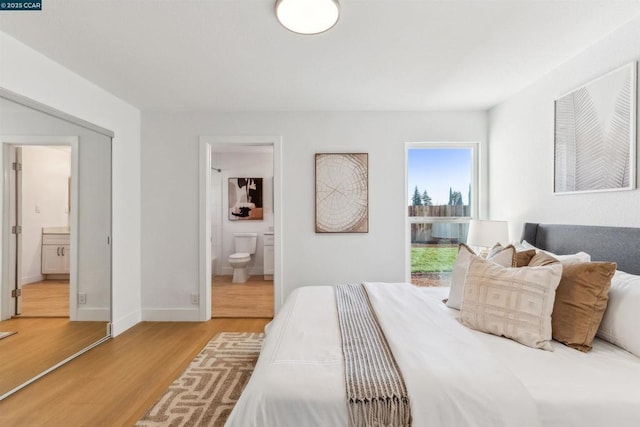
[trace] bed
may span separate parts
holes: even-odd
[[[408,392],[413,426],[640,426],[640,356],[597,337],[590,352],[582,352],[551,340],[551,351],[531,348],[512,340],[463,327],[458,319],[461,313],[442,303],[449,293],[449,288],[420,288],[401,283],[366,283],[365,287],[373,310],[400,369]],[[228,426],[348,426],[352,424],[346,402],[345,365],[336,302],[336,288],[332,286],[301,287],[292,293],[268,328],[262,351],[253,374],[227,422]],[[640,275],[640,258],[635,248],[640,240],[640,229],[609,227],[572,226],[526,223],[521,238],[540,249],[560,255],[583,251],[590,253],[593,261],[617,261],[619,268]]]

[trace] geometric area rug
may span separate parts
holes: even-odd
[[[223,426],[252,373],[259,355],[264,337],[263,333],[244,333],[224,332],[215,336],[194,359],[180,377],[176,379],[143,418],[138,421],[135,427],[184,426]]]

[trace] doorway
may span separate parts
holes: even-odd
[[[4,306],[3,318],[16,317],[64,317],[74,319],[77,305],[72,297],[77,289],[77,278],[73,271],[77,258],[74,253],[75,231],[72,219],[78,206],[72,201],[76,196],[72,187],[72,177],[77,169],[77,137],[59,137],[22,136],[18,137],[5,137],[3,141],[4,158],[3,167],[7,180],[4,192],[4,247],[7,252],[6,273],[8,281],[2,291],[2,300],[12,303]]]
[[[9,199],[15,201],[16,223],[19,233],[14,234],[16,241],[16,289],[18,295],[16,299],[16,316],[27,317],[69,317],[71,240],[70,236],[71,178],[71,147],[67,145],[22,145],[9,148],[15,150],[16,167],[11,166],[15,184],[9,189],[16,192]]]
[[[201,137],[201,223],[201,274],[200,295],[205,300],[201,302],[201,321],[213,317],[272,317],[282,303],[281,232],[281,137]],[[235,245],[236,236],[249,233],[241,238],[249,242],[249,251],[253,251],[243,273],[239,275],[229,261],[231,255],[237,253]],[[250,276],[245,282],[242,278],[244,273]]]
[[[273,196],[273,144],[212,144],[211,185],[210,189],[212,233],[211,238],[212,264],[212,317],[239,317],[272,318],[274,313],[274,283],[273,279],[274,261],[273,255],[274,221]],[[241,253],[246,261],[237,260]]]

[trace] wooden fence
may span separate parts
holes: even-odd
[[[436,206],[408,206],[408,215],[411,216],[448,217],[470,217],[470,205],[438,205]]]
[[[429,223],[415,223],[411,224],[411,243],[445,244],[448,243],[455,244],[465,242],[468,229],[468,223],[462,223],[442,221],[437,221]],[[452,205],[440,205],[438,206],[408,206],[408,210],[409,216],[432,217],[470,217],[470,210],[469,206]]]

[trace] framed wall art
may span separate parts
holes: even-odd
[[[637,74],[636,63],[634,62],[609,73],[555,100],[554,174],[554,193],[559,194],[601,191],[628,190],[635,188],[636,124],[636,84]]]
[[[315,157],[315,213],[316,233],[368,233],[368,153],[317,153]]]
[[[229,220],[233,221],[246,220],[263,220],[263,178],[258,178],[242,177],[240,178],[229,178],[228,183],[228,194]]]

